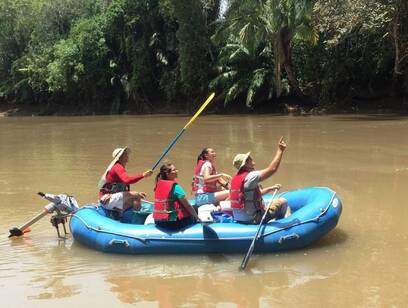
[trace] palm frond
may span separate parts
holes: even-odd
[[[217,76],[217,77],[210,81],[209,85],[210,89],[215,89],[220,86],[224,87],[233,82],[238,73],[238,72],[233,70],[231,71],[225,72]]]
[[[267,74],[267,70],[266,70],[262,68],[254,71],[250,85],[248,89],[246,100],[246,106],[250,108],[253,106],[253,100],[257,91],[258,90],[259,90],[264,83],[265,82],[265,78]]]
[[[240,91],[240,85],[238,81],[237,83],[233,84],[229,89],[226,95],[224,102],[224,106],[228,105],[231,102],[236,99],[236,98]]]

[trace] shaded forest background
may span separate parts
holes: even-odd
[[[381,109],[408,111],[408,1],[404,0],[188,0],[0,0],[0,105],[35,106],[50,114],[66,109],[79,114],[114,114],[132,111],[138,113],[173,112],[192,112],[212,90],[217,93],[214,107],[216,112],[244,112],[261,110],[276,111],[291,109],[306,111],[352,111]]]

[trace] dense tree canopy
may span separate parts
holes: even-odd
[[[140,112],[180,112],[192,111],[208,91],[216,91],[220,110],[229,110],[233,104],[251,109],[266,106],[279,111],[288,98],[303,108],[332,108],[349,110],[372,104],[373,108],[407,109],[408,85],[408,1],[400,0],[146,0],[0,0],[0,103],[28,104],[42,106],[51,112],[62,106],[70,106],[82,113],[120,113],[130,109]]]

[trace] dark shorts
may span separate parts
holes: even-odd
[[[173,230],[182,229],[186,227],[195,223],[195,220],[191,216],[181,220],[173,221],[155,221],[156,226],[160,228],[165,229]]]

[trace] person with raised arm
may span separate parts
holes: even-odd
[[[282,185],[278,184],[262,189],[259,183],[267,179],[277,172],[279,167],[285,150],[287,146],[282,136],[278,143],[278,147],[275,156],[267,167],[261,170],[256,170],[254,161],[249,152],[245,154],[237,154],[233,161],[233,165],[238,171],[236,175],[231,179],[230,200],[234,218],[238,222],[248,224],[259,224],[266,209],[263,201],[262,196],[275,190],[279,190]],[[287,201],[283,198],[279,198],[274,200],[272,204],[268,207],[267,221],[274,218],[281,218],[286,215],[287,205]]]

